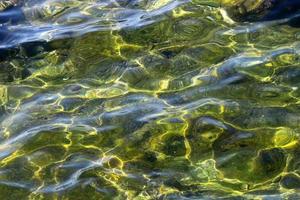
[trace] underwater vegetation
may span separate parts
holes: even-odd
[[[9,0],[0,6],[0,199],[17,200],[62,199],[66,200],[103,199],[173,199],[300,199],[300,125],[300,51],[298,19],[299,3],[295,1],[280,1],[150,0],[77,0],[49,1],[31,0],[15,1]]]

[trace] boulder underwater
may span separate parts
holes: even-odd
[[[230,18],[237,22],[250,22],[271,21],[276,20],[289,19],[283,22],[291,26],[300,27],[300,0],[222,0],[221,4],[224,5],[228,15]]]

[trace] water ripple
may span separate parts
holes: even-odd
[[[252,23],[231,21],[213,1],[192,0],[122,1],[36,1],[25,2],[24,9],[33,17],[17,24],[4,24],[1,30],[8,29],[10,37],[1,44],[0,65],[0,199],[81,199],[217,199],[221,198],[254,199],[260,198],[299,199],[297,191],[300,187],[299,162],[300,158],[299,133],[300,60],[299,31],[298,27],[289,27],[286,20]],[[34,18],[35,9],[41,9],[45,17]]]
[[[11,36],[0,45],[0,48],[4,48],[13,47],[21,43],[37,41],[49,41],[62,38],[70,38],[79,36],[90,32],[118,30],[129,28],[137,28],[151,24],[163,19],[165,14],[166,14],[182,4],[188,2],[188,0],[177,0],[173,1],[169,0],[161,1],[151,1],[145,6],[141,6],[146,3],[143,0],[139,1],[124,3],[124,6],[115,1],[101,2],[98,1],[86,3],[79,1],[47,1],[33,5],[30,1],[23,6],[24,13],[27,18],[25,23],[21,23],[16,25],[11,25],[7,26],[7,33]]]

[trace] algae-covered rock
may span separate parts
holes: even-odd
[[[285,166],[286,161],[286,157],[284,151],[280,148],[272,148],[270,149],[266,149],[260,150],[255,160],[255,162],[256,166],[254,168],[257,173],[258,177],[260,174],[261,176],[270,177],[270,178],[278,174],[282,171]]]
[[[214,158],[216,162],[216,167],[226,178],[235,179],[251,184],[254,184],[272,180],[281,173],[286,165],[286,152],[282,148],[276,147],[268,148],[268,135],[273,133],[270,133],[266,130],[253,132],[236,130],[231,130],[230,132],[226,131],[219,137],[214,142],[212,146],[214,153]]]
[[[290,174],[286,174],[281,180],[280,183],[284,188],[291,189],[299,189],[300,187],[300,177],[298,175],[291,173]]]
[[[264,16],[269,9],[271,9],[274,5],[273,1],[269,0],[241,0],[239,1],[232,1],[231,3],[227,2],[224,4],[228,7],[227,8],[228,13],[232,19],[239,21],[243,21],[245,20],[250,21],[254,21],[258,20]]]
[[[228,13],[231,18],[237,21],[264,21],[280,19],[286,18],[291,16],[297,12],[300,8],[300,2],[296,0],[283,0],[285,1],[277,0],[251,0],[229,1],[225,0],[223,4],[227,7],[226,9]]]

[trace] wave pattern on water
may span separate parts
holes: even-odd
[[[260,23],[230,23],[222,16],[222,10],[207,1],[116,1],[71,1],[65,3],[71,7],[44,21],[35,21],[37,27],[50,27],[50,31],[34,32],[28,36],[26,32],[15,43],[34,41],[28,46],[20,45],[19,49],[10,51],[0,63],[0,128],[0,199],[23,199],[27,197],[34,199],[154,199],[158,198],[173,199],[201,199],[224,198],[250,199],[259,198],[300,198],[296,190],[300,188],[299,169],[299,118],[299,60],[300,56],[299,29],[280,22]],[[32,22],[29,26],[23,24],[9,27],[23,31],[33,26]],[[41,38],[52,38],[48,43],[37,43]],[[72,31],[70,38],[64,36]]]
[[[12,37],[4,41],[0,46],[2,48],[12,47],[22,43],[36,41],[48,41],[63,38],[70,38],[86,34],[86,33],[100,31],[111,31],[129,28],[137,28],[151,24],[163,18],[165,14],[180,5],[187,2],[189,0],[155,0],[151,1],[143,0],[125,0],[120,1],[112,0],[102,1],[94,0],[90,1],[72,0],[55,1],[51,0],[43,1],[29,0],[24,3],[22,10],[25,16],[25,20],[9,25],[7,30]],[[0,18],[4,16],[5,14],[0,14]]]

